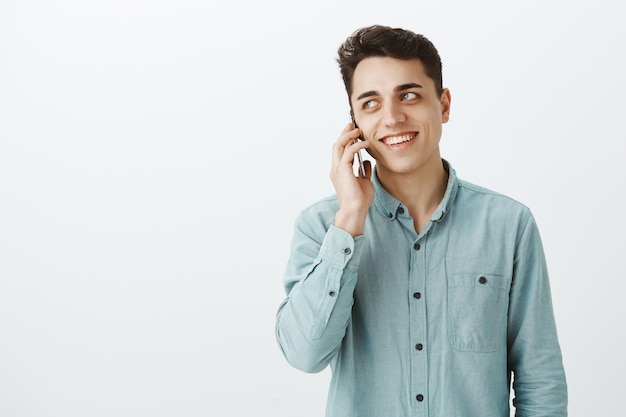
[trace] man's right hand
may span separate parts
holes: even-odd
[[[364,161],[365,177],[360,177],[355,174],[353,166],[356,153],[360,150],[370,146],[367,140],[359,141],[360,130],[349,123],[344,129],[336,142],[333,146],[332,153],[331,179],[338,197],[340,207],[335,216],[334,225],[346,231],[355,237],[363,234],[367,214],[374,197],[374,190],[371,181],[372,167],[370,161]]]

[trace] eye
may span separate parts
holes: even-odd
[[[369,101],[364,102],[362,106],[363,109],[370,109],[374,107],[375,107],[376,103],[377,102],[373,100],[369,100]]]
[[[401,100],[410,100],[417,99],[420,97],[417,93],[413,92],[407,92],[403,94],[402,93]]]

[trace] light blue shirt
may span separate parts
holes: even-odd
[[[408,208],[382,188],[374,172],[375,197],[368,214],[364,234],[355,238],[332,224],[339,206],[336,196],[323,199],[302,211],[296,221],[290,256],[283,279],[287,297],[278,310],[276,330],[279,345],[290,364],[306,372],[319,372],[330,364],[332,372],[326,412],[327,417],[509,417],[510,386],[513,381],[516,417],[562,417],[567,415],[567,389],[554,318],[544,253],[535,220],[527,207],[505,196],[458,179],[454,170],[444,161],[449,177],[444,198],[423,230],[416,234]]]

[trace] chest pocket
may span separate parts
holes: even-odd
[[[510,284],[510,280],[504,277],[495,275],[467,273],[457,274],[448,274],[447,281],[448,288],[447,301],[448,337],[452,348],[460,351],[483,352],[490,352],[498,350],[506,341],[505,325],[508,306],[508,296]]]

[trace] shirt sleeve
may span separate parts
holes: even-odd
[[[340,346],[350,318],[353,301],[353,294],[357,279],[358,264],[363,247],[363,236],[354,238],[347,232],[332,225],[327,227],[318,219],[303,212],[296,221],[290,255],[283,280],[287,297],[279,308],[276,321],[276,336],[282,352],[291,365],[306,372],[319,372],[326,367]]]
[[[529,213],[529,218],[521,230],[518,240],[510,298],[508,328],[509,367],[513,374],[513,387],[515,394],[513,401],[517,417],[567,417],[567,387],[553,311],[547,268],[541,240],[534,218]]]

